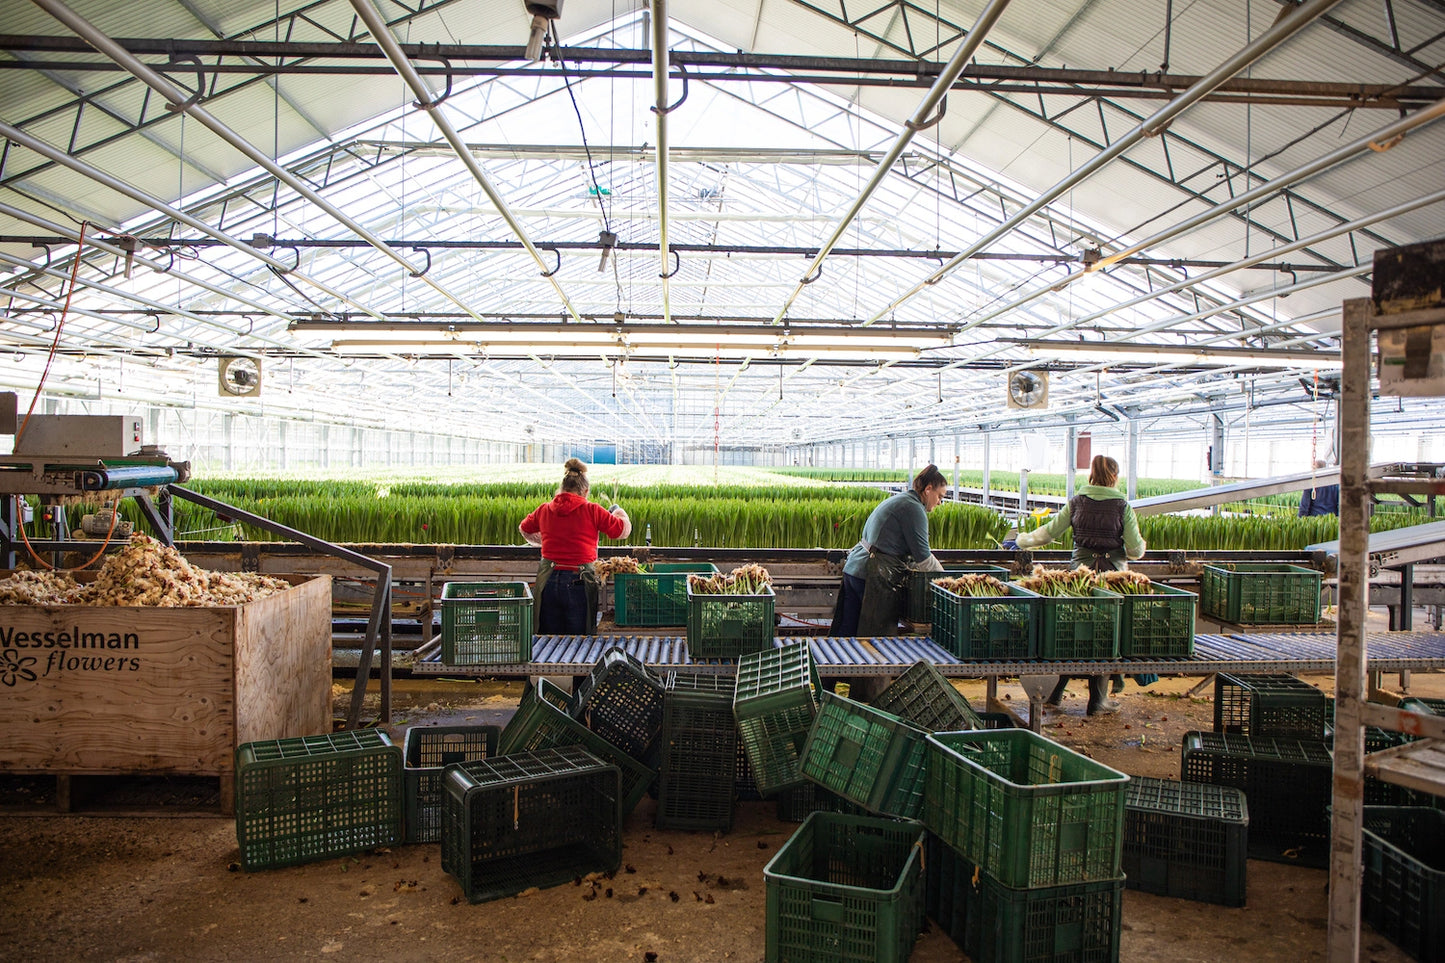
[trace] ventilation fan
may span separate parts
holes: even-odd
[[[1018,371],[1009,376],[1007,384],[1007,404],[1010,409],[1028,409],[1047,407],[1048,383],[1046,372]]]
[[[258,397],[261,390],[261,370],[260,359],[238,356],[220,357],[218,367],[218,393],[224,397]]]

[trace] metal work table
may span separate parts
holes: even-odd
[[[897,675],[919,659],[934,663],[945,676],[966,678],[1053,674],[1144,673],[1205,675],[1221,671],[1259,672],[1333,671],[1336,641],[1334,633],[1263,633],[1197,636],[1193,658],[1123,660],[962,662],[927,637],[834,638],[802,637],[782,641],[809,641],[821,677],[842,678]],[[435,653],[411,666],[416,675],[489,676],[585,675],[607,649],[617,645],[655,669],[732,675],[736,663],[722,660],[691,660],[684,636],[612,635],[608,636],[536,636],[531,662],[462,666],[443,665]],[[1379,632],[1369,636],[1369,670],[1386,672],[1445,668],[1445,631]]]

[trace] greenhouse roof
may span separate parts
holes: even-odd
[[[16,357],[0,384],[31,393],[55,343],[46,392],[84,398],[119,392],[138,401],[399,428],[427,425],[477,438],[617,441],[730,448],[823,444],[974,429],[1182,416],[1274,404],[1280,427],[1335,385],[1342,300],[1368,297],[1375,250],[1445,236],[1444,3],[1429,0],[1334,3],[1197,3],[1166,8],[1136,1],[972,3],[710,0],[649,4],[568,0],[538,61],[524,55],[531,17],[512,0],[187,0],[38,0],[9,6],[0,67],[0,260],[4,339]],[[259,396],[217,387],[224,357],[259,361]],[[1011,409],[1005,385],[1024,371],[1048,376],[1047,404]],[[1438,424],[1442,408],[1421,401],[1388,417]]]

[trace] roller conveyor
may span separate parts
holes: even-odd
[[[821,677],[839,678],[896,675],[918,660],[933,662],[946,677],[992,677],[1049,674],[1146,673],[1203,675],[1220,671],[1333,671],[1335,659],[1334,633],[1263,633],[1197,636],[1193,658],[1138,660],[962,662],[927,637],[808,638]],[[500,665],[446,666],[434,657],[413,664],[412,672],[419,675],[485,676],[585,675],[608,648],[619,646],[656,670],[734,674],[735,662],[724,660],[691,660],[683,636],[539,636],[534,640],[533,661]],[[1369,636],[1368,670],[1388,672],[1445,668],[1445,631],[1379,632]]]

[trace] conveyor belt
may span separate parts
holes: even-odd
[[[1335,637],[1332,633],[1265,633],[1197,636],[1193,658],[1141,660],[962,662],[926,637],[808,638],[822,677],[892,676],[919,660],[933,662],[946,677],[1016,676],[1033,674],[1178,673],[1201,675],[1219,671],[1329,671],[1334,669]],[[689,657],[685,637],[643,636],[539,636],[534,640],[533,661],[498,665],[445,666],[434,658],[414,664],[413,674],[493,676],[585,675],[607,649],[618,645],[653,668],[732,675],[736,664],[726,660],[694,660]],[[1368,669],[1374,671],[1445,669],[1445,631],[1371,633],[1368,640]]]

